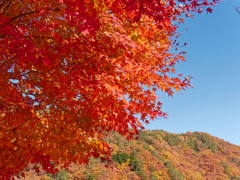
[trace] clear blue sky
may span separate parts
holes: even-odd
[[[186,58],[186,62],[182,62],[176,65],[177,74],[181,73],[186,76],[190,75],[194,78],[190,80],[194,89],[190,88],[183,92],[183,94],[177,94],[172,97],[168,97],[167,94],[160,92],[158,94],[163,105],[162,109],[169,114],[168,119],[159,119],[154,121],[150,121],[150,125],[145,125],[146,129],[161,129],[173,133],[183,133],[196,131],[209,133],[210,135],[218,137],[233,144],[240,145],[240,16],[233,7],[240,6],[240,0],[227,0],[215,6],[211,15],[204,12],[201,14],[194,14],[194,19],[190,18],[185,19],[185,23],[179,27],[179,31],[188,28],[188,31],[183,31],[183,35],[179,39],[181,43],[187,42],[187,46],[179,49],[187,51]]]

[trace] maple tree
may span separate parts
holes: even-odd
[[[107,143],[102,140],[106,132],[116,131],[130,139],[138,132],[138,128],[144,128],[141,122],[149,124],[148,119],[167,116],[161,110],[161,104],[154,92],[160,89],[172,97],[175,91],[185,90],[190,85],[190,77],[181,79],[181,74],[171,78],[166,74],[175,72],[174,65],[181,60],[184,61],[183,51],[176,55],[170,53],[169,47],[178,46],[177,39],[178,35],[176,31],[179,23],[183,22],[183,16],[191,17],[190,12],[202,12],[204,7],[208,13],[212,12],[211,6],[219,2],[221,0],[213,0],[212,2],[195,0],[179,0],[178,4],[173,0],[81,0],[1,0],[0,5],[0,48],[1,52],[0,61],[0,154],[0,179],[8,179],[18,174],[30,163],[40,163],[43,169],[50,173],[56,172],[54,165],[62,164],[66,168],[71,162],[86,163],[90,155],[104,159],[109,159],[110,149]],[[141,115],[140,121],[136,117],[137,113]],[[37,165],[34,170],[39,171]],[[132,128],[131,132],[128,127]]]

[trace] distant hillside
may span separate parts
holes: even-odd
[[[156,180],[160,179],[165,180],[217,180],[240,180],[240,146],[236,146],[216,137],[211,136],[207,133],[193,132],[194,133],[189,132],[185,134],[172,134],[162,130],[140,131],[140,141],[134,140],[128,141],[121,137],[116,133],[112,133],[106,140],[110,145],[113,150],[112,155],[113,163],[103,162],[98,159],[90,158],[90,161],[88,165],[79,165],[73,164],[68,171],[61,170],[54,177],[43,173],[36,175],[30,167],[26,172],[27,177],[24,179],[40,179],[44,180],[48,179],[65,180],[69,179],[76,180],[84,179],[93,180],[110,180],[114,179],[137,180]],[[105,165],[109,165],[114,168],[106,168]]]

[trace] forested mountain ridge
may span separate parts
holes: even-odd
[[[222,180],[240,180],[240,146],[235,145],[218,138],[205,133],[197,132],[182,134],[174,134],[161,130],[148,130],[144,131],[140,131],[139,140],[127,140],[116,133],[112,133],[108,135],[105,141],[109,143],[112,150],[112,158],[113,162],[103,162],[99,159],[95,159],[91,157],[88,165],[82,165],[72,164],[72,166],[67,169],[69,171],[61,170],[55,175],[45,174],[42,172],[38,175],[32,173],[32,168],[26,170],[26,179],[56,179],[60,180],[71,179],[75,180],[80,179],[97,180],[124,179],[128,180],[132,179],[155,180],[159,179],[168,180],[181,180],[185,179],[194,180]],[[110,168],[105,167],[107,164]]]

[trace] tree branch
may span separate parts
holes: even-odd
[[[5,3],[9,2],[9,4],[7,6],[3,11],[1,14],[3,14],[10,6],[13,2],[14,1],[10,1],[10,3],[9,0],[7,0],[0,5],[0,9],[1,9],[7,4]]]
[[[18,84],[16,83],[14,83],[10,81],[9,82],[14,85],[17,89],[28,95],[37,96],[41,96],[44,94],[35,94],[27,92],[19,87],[18,88]]]
[[[14,20],[19,18],[23,16],[30,15],[30,14],[39,13],[38,9],[37,11],[28,12],[26,13],[20,14],[10,19],[10,22],[14,21]],[[57,11],[61,11],[61,9],[60,8],[56,8],[52,11],[54,12]]]
[[[235,8],[237,7],[233,6],[239,14],[240,16],[240,12],[239,7]]]

